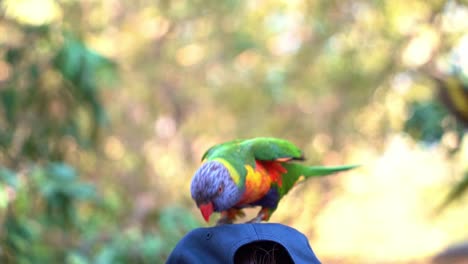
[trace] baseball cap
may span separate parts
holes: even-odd
[[[320,263],[309,244],[307,239],[302,233],[291,227],[275,223],[247,223],[245,224],[229,224],[212,227],[195,229],[188,233],[176,246],[170,255],[166,263],[170,264],[201,263],[205,264],[218,263],[234,263],[234,256],[239,249],[244,246],[254,242],[269,241],[278,243],[286,250],[294,263],[309,263],[311,264]]]

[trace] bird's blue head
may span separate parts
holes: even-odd
[[[231,208],[238,202],[242,195],[242,191],[236,184],[232,178],[228,168],[218,161],[209,161],[202,164],[202,165],[196,172],[191,183],[191,196],[200,209],[204,219],[208,222],[211,214],[215,211],[220,212]]]

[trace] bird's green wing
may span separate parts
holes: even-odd
[[[249,145],[253,155],[256,160],[270,161],[275,160],[284,160],[285,161],[291,159],[298,160],[302,160],[304,159],[302,151],[299,148],[289,141],[283,139],[262,137],[260,138],[256,138],[245,140],[242,144]]]
[[[202,161],[208,158],[209,158],[217,153],[219,154],[219,152],[224,152],[226,149],[231,147],[232,145],[237,144],[243,141],[244,140],[238,139],[234,139],[236,140],[233,140],[215,145],[210,148],[204,153],[202,157]]]

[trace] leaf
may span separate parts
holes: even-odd
[[[100,250],[95,259],[94,263],[99,264],[109,264],[116,263],[116,260],[118,253],[116,248],[109,246],[101,250]]]
[[[461,180],[453,186],[451,190],[447,195],[444,201],[439,207],[437,211],[440,211],[444,209],[448,205],[454,201],[462,197],[462,196],[468,189],[468,171],[466,171],[464,176],[462,180]]]
[[[0,181],[1,181],[15,188],[18,188],[19,186],[19,182],[17,176],[15,172],[9,169],[4,167],[0,167]]]
[[[105,69],[108,74],[110,72],[115,73],[115,63],[96,52],[86,47],[84,43],[77,39],[69,35],[65,34],[64,36],[65,40],[63,46],[57,53],[54,60],[54,66],[64,77],[73,83],[75,87],[79,89],[81,95],[86,97],[95,92],[98,86],[97,81],[102,69]]]
[[[5,58],[8,63],[13,65],[17,63],[22,57],[23,53],[23,50],[19,48],[9,48],[6,53]]]
[[[31,252],[31,244],[35,241],[38,236],[33,227],[33,221],[27,220],[26,218],[22,218],[9,214],[4,222],[3,227],[6,230],[8,230],[2,238],[2,242],[5,247],[2,246],[2,252],[4,248],[8,251],[16,255],[24,257],[30,256]]]
[[[67,164],[58,162],[52,162],[47,165],[46,169],[47,173],[52,179],[65,182],[72,181],[77,177],[77,173],[75,169]]]
[[[233,35],[233,45],[232,49],[235,53],[235,55],[239,54],[244,51],[248,49],[254,48],[257,46],[255,42],[254,37],[250,34],[246,32],[242,31],[236,31]]]
[[[65,35],[65,41],[63,46],[58,52],[54,60],[54,65],[62,74],[65,78],[73,82],[76,82],[81,66],[82,47],[81,43]]]
[[[167,207],[161,211],[159,222],[159,226],[164,233],[168,240],[174,239],[178,240],[184,234],[190,230],[199,227],[200,223],[195,219],[193,215],[185,209],[181,207]]]
[[[18,96],[16,89],[10,87],[9,89],[2,90],[0,94],[1,100],[2,103],[5,111],[5,117],[10,124],[10,126],[13,126],[14,124],[16,113],[16,108],[17,104]]]
[[[148,263],[153,263],[156,259],[165,249],[167,243],[165,243],[161,237],[152,235],[146,235],[143,241],[142,240],[141,251],[142,256],[146,259]]]
[[[43,196],[47,198],[45,199],[50,199],[54,196],[57,191],[58,187],[56,183],[52,181],[47,181],[40,185],[40,190]]]
[[[411,136],[417,140],[420,140],[429,143],[439,142],[444,132],[442,125],[442,121],[448,113],[446,109],[442,105],[437,102],[433,101],[428,101],[426,102],[414,102],[410,107],[412,114],[409,119],[405,122],[404,131],[408,132]]]
[[[97,194],[95,186],[91,184],[79,183],[73,183],[75,184],[68,186],[70,187],[65,190],[66,193],[75,199],[88,200],[92,200],[97,198]]]
[[[67,257],[66,263],[69,264],[86,264],[90,263],[90,262],[87,257],[82,254],[81,254],[78,252],[72,252],[68,254]]]
[[[12,129],[7,129],[6,131],[0,130],[0,146],[6,148],[7,148],[11,145],[13,137],[13,134]]]

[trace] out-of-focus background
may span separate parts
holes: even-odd
[[[324,263],[430,263],[436,255],[448,248],[468,240],[468,165],[468,1],[403,1],[255,0],[251,1],[145,0],[2,0],[0,8],[0,263],[162,263],[180,238],[191,229],[205,225],[189,194],[190,181],[204,151],[214,144],[235,138],[271,136],[289,139],[303,149],[310,164],[334,165],[360,163],[362,168],[330,177],[311,180],[300,185],[283,200],[271,221],[290,225],[307,235],[314,250]]]

